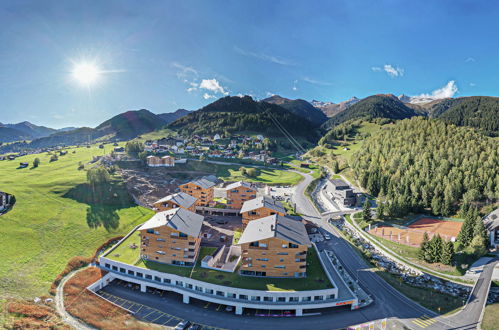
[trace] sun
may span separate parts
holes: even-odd
[[[100,78],[101,72],[98,67],[94,64],[90,63],[80,63],[75,65],[72,71],[72,76],[75,80],[84,85],[88,86],[93,84]]]

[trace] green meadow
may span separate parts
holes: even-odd
[[[12,296],[29,298],[34,296],[47,294],[51,283],[58,273],[62,271],[69,259],[75,256],[92,256],[100,245],[110,238],[125,234],[138,224],[148,219],[153,212],[137,206],[132,203],[124,190],[123,184],[116,177],[110,187],[106,198],[98,198],[95,203],[90,189],[86,184],[86,170],[78,170],[79,162],[85,163],[86,169],[94,165],[88,163],[93,157],[109,153],[112,149],[111,145],[106,145],[105,149],[100,149],[95,145],[90,148],[73,148],[64,156],[60,156],[58,161],[50,162],[50,156],[46,153],[21,157],[13,161],[0,161],[0,190],[15,195],[16,203],[11,211],[0,216],[0,240],[2,247],[0,266],[0,298]],[[37,156],[41,162],[38,168],[32,168],[32,162]],[[18,169],[19,162],[30,162],[29,168]]]

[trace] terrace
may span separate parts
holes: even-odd
[[[214,284],[246,289],[273,291],[297,291],[329,289],[333,287],[323,269],[316,251],[313,247],[309,249],[307,255],[307,278],[278,278],[252,277],[239,275],[237,268],[234,273],[230,273],[203,268],[201,268],[201,261],[205,256],[210,255],[215,252],[216,248],[202,246],[195,267],[186,267],[176,266],[159,263],[152,261],[145,261],[140,258],[140,236],[137,232],[133,232],[127,239],[103,256],[111,260],[121,262],[143,268],[186,277]]]

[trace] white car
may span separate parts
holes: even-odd
[[[325,234],[324,237],[326,240],[330,240],[331,238],[332,237],[328,234]]]

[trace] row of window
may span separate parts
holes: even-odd
[[[150,275],[139,272],[135,272],[131,270],[127,270],[123,268],[119,268],[119,270],[117,266],[111,266],[107,262],[105,265],[106,268],[123,273],[145,279],[167,284],[172,284],[171,280],[166,278],[162,278],[155,276]],[[240,294],[239,295],[238,299],[245,300],[255,301],[276,302],[300,302],[300,297],[288,297],[288,301],[285,297],[276,297],[263,296],[265,297],[257,296],[251,296]],[[234,293],[226,293],[222,291],[215,291],[211,289],[204,289],[199,286],[193,286],[192,284],[186,283],[185,284],[181,281],[175,281],[174,285],[182,287],[209,294],[236,299],[237,295]],[[313,300],[318,301],[334,299],[336,298],[334,294],[324,296],[320,295],[314,296],[301,297],[302,302],[309,302]]]
[[[268,244],[267,243],[263,243],[256,241],[254,242],[252,242],[248,245],[251,247],[267,248],[268,246]],[[286,244],[282,244],[281,247],[282,248],[298,248],[300,247],[296,244],[290,243]],[[287,256],[287,253],[283,253],[281,254],[286,254]]]

